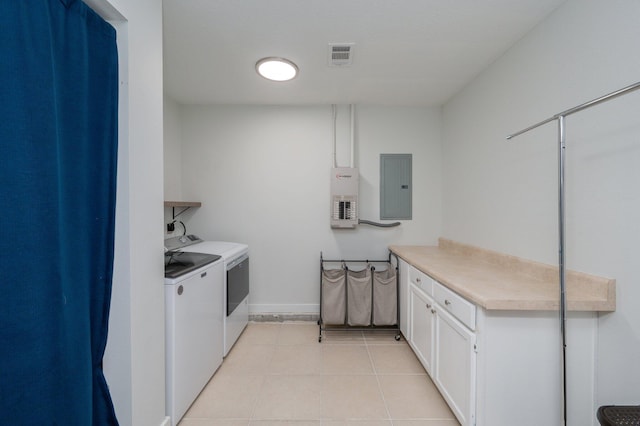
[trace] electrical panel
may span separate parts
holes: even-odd
[[[412,154],[380,154],[380,219],[399,219],[412,220]]]
[[[331,228],[355,228],[358,223],[358,202],[359,176],[357,168],[338,167],[331,169],[331,183],[330,187],[331,197]]]

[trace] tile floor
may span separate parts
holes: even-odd
[[[314,322],[296,322],[270,323],[252,322],[248,326],[219,369],[180,422],[178,426],[274,426],[278,425],[299,426],[458,426],[459,424],[406,342],[394,340],[395,331],[327,331],[322,342],[318,344],[318,325]]]

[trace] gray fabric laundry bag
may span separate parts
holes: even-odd
[[[373,324],[377,326],[391,326],[397,324],[397,286],[396,271],[392,267],[385,270],[373,272]]]
[[[342,269],[332,269],[326,270],[322,269],[322,284],[321,319],[324,324],[333,325],[344,325],[346,316],[346,298],[345,271]]]
[[[369,326],[371,323],[371,303],[372,299],[371,272],[369,268],[359,271],[347,270],[347,288],[348,310],[347,316],[348,320],[348,325],[353,326]]]

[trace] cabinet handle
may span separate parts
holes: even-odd
[[[431,313],[434,314],[436,313],[436,310],[435,309],[431,309]]]
[[[417,284],[418,283],[422,282],[421,281],[421,280],[418,276],[416,279]]]
[[[427,303],[426,306],[427,309],[430,309],[432,305]]]
[[[446,299],[445,300],[445,305],[451,305],[451,301],[450,301]]]

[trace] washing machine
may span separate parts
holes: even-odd
[[[223,306],[224,316],[223,320],[224,340],[224,356],[226,356],[247,325],[249,317],[249,294],[250,290],[249,279],[249,249],[248,245],[240,243],[220,241],[205,241],[192,234],[164,240],[167,248],[184,252],[195,252],[219,255],[223,260],[225,272],[223,285],[224,289]]]
[[[172,251],[165,251],[165,337],[166,413],[171,419],[172,425],[176,425],[222,363],[224,343],[223,307],[225,267],[221,256],[207,253]]]

